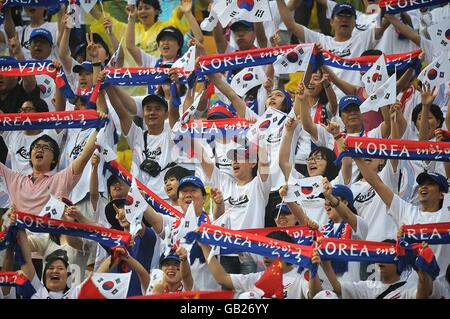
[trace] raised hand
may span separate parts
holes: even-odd
[[[211,188],[211,196],[214,202],[218,205],[223,203],[224,202],[223,197],[223,195],[221,191],[217,188]]]
[[[192,8],[192,0],[182,0],[180,1],[180,5],[179,7],[182,13],[183,12],[185,14],[189,12],[191,12]]]
[[[281,198],[284,198],[287,194],[288,188],[288,184],[286,184],[282,186],[279,190],[279,194]]]
[[[298,120],[295,118],[288,117],[284,124],[286,133],[287,132],[291,132],[294,131],[298,123]]]
[[[108,34],[112,34],[112,19],[110,17],[104,16],[103,21],[103,26],[105,30]]]
[[[181,246],[176,249],[176,254],[180,257],[180,261],[183,262],[187,261],[187,255],[188,255],[187,251],[183,246],[182,248]]]
[[[94,43],[93,39],[93,35],[90,31],[90,33],[86,33],[86,41],[87,45],[86,50],[88,58],[88,60],[90,60],[93,62],[99,62],[97,61],[98,57],[98,46]]]
[[[11,54],[14,56],[20,55],[22,53],[21,46],[19,38],[18,32],[16,32],[14,37],[10,38],[8,41],[9,47],[11,51]]]
[[[323,193],[325,198],[330,198],[332,195],[332,186],[331,184],[325,176],[322,180],[323,189],[324,189]]]
[[[273,47],[282,45],[281,44],[281,38],[279,34],[279,30],[278,28],[270,38],[270,42],[272,46]]]
[[[423,106],[431,106],[437,94],[436,90],[436,86],[431,89],[429,84],[424,84],[422,85],[421,96],[421,101]]]

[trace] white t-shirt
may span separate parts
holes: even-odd
[[[440,280],[434,280],[433,285],[433,290],[432,295],[428,298],[431,299],[450,299],[450,284],[444,279]]]
[[[39,137],[45,134],[48,135],[55,140],[61,149],[62,144],[63,134],[58,134],[53,128],[48,130],[43,130],[42,132],[35,135],[26,135],[24,131],[0,131],[0,135],[3,139],[7,147],[11,162],[11,169],[21,173],[27,175],[32,173],[32,168],[30,162],[30,147],[33,141],[34,141]]]
[[[379,281],[360,281],[358,282],[341,282],[342,299],[375,299],[392,285],[390,284],[384,284]],[[416,299],[416,283],[413,281],[407,281],[404,285],[394,290],[386,295],[383,299]]]
[[[360,180],[349,185],[354,195],[354,206],[358,213],[358,215],[362,217],[368,225],[368,231],[365,240],[376,241],[382,241],[389,238],[395,238],[397,229],[399,227],[391,216],[387,214],[387,208],[381,198],[370,185],[365,181]],[[393,191],[397,193],[398,186],[399,170],[394,174],[390,161],[389,160],[379,175],[382,181]]]
[[[244,185],[238,185],[235,179],[221,172],[215,167],[211,177],[211,186],[219,188],[222,191],[225,204],[225,211],[229,213],[231,228],[237,230],[251,228],[260,228],[264,227],[265,210],[268,200],[270,189],[270,176],[267,181],[263,182],[258,174],[252,181]]]
[[[283,274],[282,278],[284,297],[286,299],[308,299],[308,294],[309,290],[308,281],[304,277],[305,270],[301,273],[297,273],[297,267],[293,267],[291,271]],[[259,273],[241,274],[229,274],[234,287],[234,291],[241,293],[255,290],[255,284],[260,278],[264,272],[257,272]]]
[[[363,32],[358,33],[346,41],[342,42],[338,42],[333,37],[325,35],[321,33],[310,30],[304,26],[305,43],[314,43],[318,42],[322,44],[323,48],[343,58],[347,58],[360,57],[363,52],[369,49],[373,49],[377,43],[375,39],[375,28],[370,28]],[[331,68],[338,77],[356,86],[363,86],[359,72],[346,70],[335,68]],[[334,85],[334,89],[338,100],[345,94]]]
[[[146,131],[147,139],[147,148],[145,151],[144,135],[144,131],[136,125],[133,122],[127,136],[125,136],[130,147],[133,151],[132,166],[132,174],[150,189],[160,197],[164,199],[168,199],[163,187],[164,183],[164,175],[167,169],[162,171],[155,177],[150,176],[149,174],[141,170],[139,167],[146,157],[146,153],[148,158],[155,161],[160,165],[161,169],[165,168],[168,164],[177,161],[177,149],[173,140],[172,131],[167,123],[164,124],[164,128],[161,134],[157,135],[149,135]]]
[[[445,207],[435,212],[423,212],[420,208],[409,203],[401,199],[398,195],[394,195],[390,208],[388,212],[399,225],[427,224],[434,223],[450,222],[450,211]],[[435,279],[439,280],[444,279],[446,270],[450,259],[450,245],[430,245],[430,247],[433,251],[437,262],[440,268],[440,275]],[[425,240],[425,237],[420,237]]]

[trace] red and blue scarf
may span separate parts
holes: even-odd
[[[20,299],[31,299],[32,295],[36,294],[36,291],[29,280],[26,276],[17,272],[6,271],[4,272],[0,272],[0,286],[15,287],[17,296]]]
[[[312,264],[311,259],[313,247],[295,244],[274,239],[237,230],[233,230],[210,224],[203,224],[194,232],[188,233],[185,238],[187,242],[197,241],[205,244],[236,249],[236,251],[253,253],[272,258],[280,256],[283,261],[303,267],[311,270],[313,276],[315,276],[317,269],[317,265]]]
[[[378,4],[381,9],[383,13],[394,14],[402,12],[410,11],[416,9],[424,7],[432,7],[436,6],[450,2],[450,0],[380,0]]]
[[[361,137],[355,137],[349,136],[345,139],[349,150],[340,153],[335,163],[340,163],[343,157],[348,156],[354,158],[378,158],[412,160],[443,161],[450,161],[450,142],[442,142],[420,141],[411,140],[389,139],[384,139]]]
[[[98,113],[94,110],[83,110],[81,111],[47,112],[25,113],[6,113],[0,114],[0,131],[33,130],[56,129],[69,128],[67,129],[80,128],[86,129],[91,128],[103,128],[108,120],[98,118]]]
[[[117,246],[127,246],[131,239],[131,234],[126,232],[116,230],[102,227],[54,219],[39,216],[23,212],[17,211],[17,227],[23,229],[27,229],[32,232],[41,233],[45,233],[65,235],[84,238],[95,241],[106,247],[111,248]]]

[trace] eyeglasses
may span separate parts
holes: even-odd
[[[39,151],[37,150],[49,151],[53,151],[53,148],[47,145],[43,144],[35,144],[33,147],[34,150]]]
[[[311,156],[307,158],[308,163],[309,162],[312,161],[316,162],[318,161],[325,160],[325,158],[321,155],[317,155],[315,156]]]

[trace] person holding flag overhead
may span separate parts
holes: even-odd
[[[266,272],[260,272],[245,274],[232,274],[227,272],[219,262],[216,257],[212,257],[207,266],[215,279],[222,287],[233,290],[237,294],[251,291],[256,292],[260,297],[271,298],[274,292],[277,298],[282,299],[309,299],[323,289],[318,276],[311,277],[308,269],[298,273],[298,268],[291,264],[278,259],[264,257],[264,264],[266,268]],[[266,235],[266,237],[285,242],[296,243],[294,239],[284,231],[274,231]],[[202,250],[205,258],[208,258],[211,253],[210,245],[200,244]],[[317,249],[312,254],[312,262],[316,264],[319,259]],[[280,286],[280,291],[275,288]],[[266,274],[269,270],[272,274]],[[266,280],[260,280],[266,277]]]

